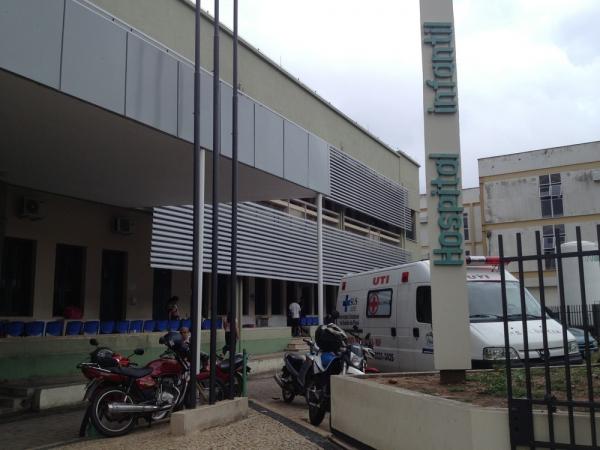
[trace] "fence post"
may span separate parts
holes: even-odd
[[[600,304],[592,304],[592,320],[593,328],[592,332],[594,336],[594,337],[598,338],[600,335]]]
[[[567,327],[570,328],[571,326],[571,306],[569,305],[567,305],[566,309],[567,309],[566,313],[567,317],[566,318]]]

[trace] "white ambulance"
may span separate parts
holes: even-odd
[[[383,371],[425,371],[434,369],[430,279],[429,260],[412,263],[345,276],[341,279],[337,305],[339,316],[337,323],[343,329],[352,330],[356,325],[363,335],[371,333],[371,342],[376,356],[373,365]],[[486,368],[505,360],[505,345],[502,315],[501,282],[498,257],[467,257],[467,281],[470,318],[471,354],[473,368]],[[525,289],[529,351],[530,361],[535,364],[542,363],[547,355],[552,363],[560,363],[564,355],[561,324],[546,315],[549,356],[544,352],[541,313],[541,308],[537,300]],[[516,365],[521,364],[525,356],[523,346],[520,291],[518,280],[509,273],[505,271],[506,283],[507,309],[509,321],[510,356]],[[582,363],[576,338],[567,331],[569,358],[572,364]]]

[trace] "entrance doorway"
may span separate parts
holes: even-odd
[[[100,311],[100,320],[123,320],[125,317],[125,297],[127,256],[127,252],[108,250],[103,250],[102,259],[102,275],[101,288]]]
[[[172,274],[171,270],[165,269],[154,269],[153,278],[153,320],[163,320],[168,318],[168,313],[167,306],[171,297],[172,283]]]

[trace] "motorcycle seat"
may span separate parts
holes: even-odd
[[[243,362],[243,356],[240,354],[236,354],[234,358],[234,366],[235,368],[239,368]],[[229,360],[230,359],[226,358],[220,362],[220,366],[221,370],[225,371],[229,369]]]
[[[140,378],[144,377],[148,375],[152,372],[152,368],[148,367],[138,368],[124,367],[115,367],[108,369],[113,373],[133,378]]]

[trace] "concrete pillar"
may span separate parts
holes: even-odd
[[[0,277],[2,273],[3,253],[4,243],[6,232],[8,216],[7,195],[7,186],[5,182],[0,182]]]
[[[434,367],[441,372],[441,381],[464,378],[464,370],[471,368],[469,314],[463,248],[460,149],[458,101],[457,87],[455,37],[452,0],[420,0],[421,39],[422,49],[424,117],[428,217],[428,232],[431,260],[432,323],[434,342]]]
[[[322,208],[322,194],[317,194],[317,237],[318,271],[318,281],[317,285],[318,299],[318,314],[319,324],[324,324],[323,285],[323,242],[322,231],[323,227]]]

